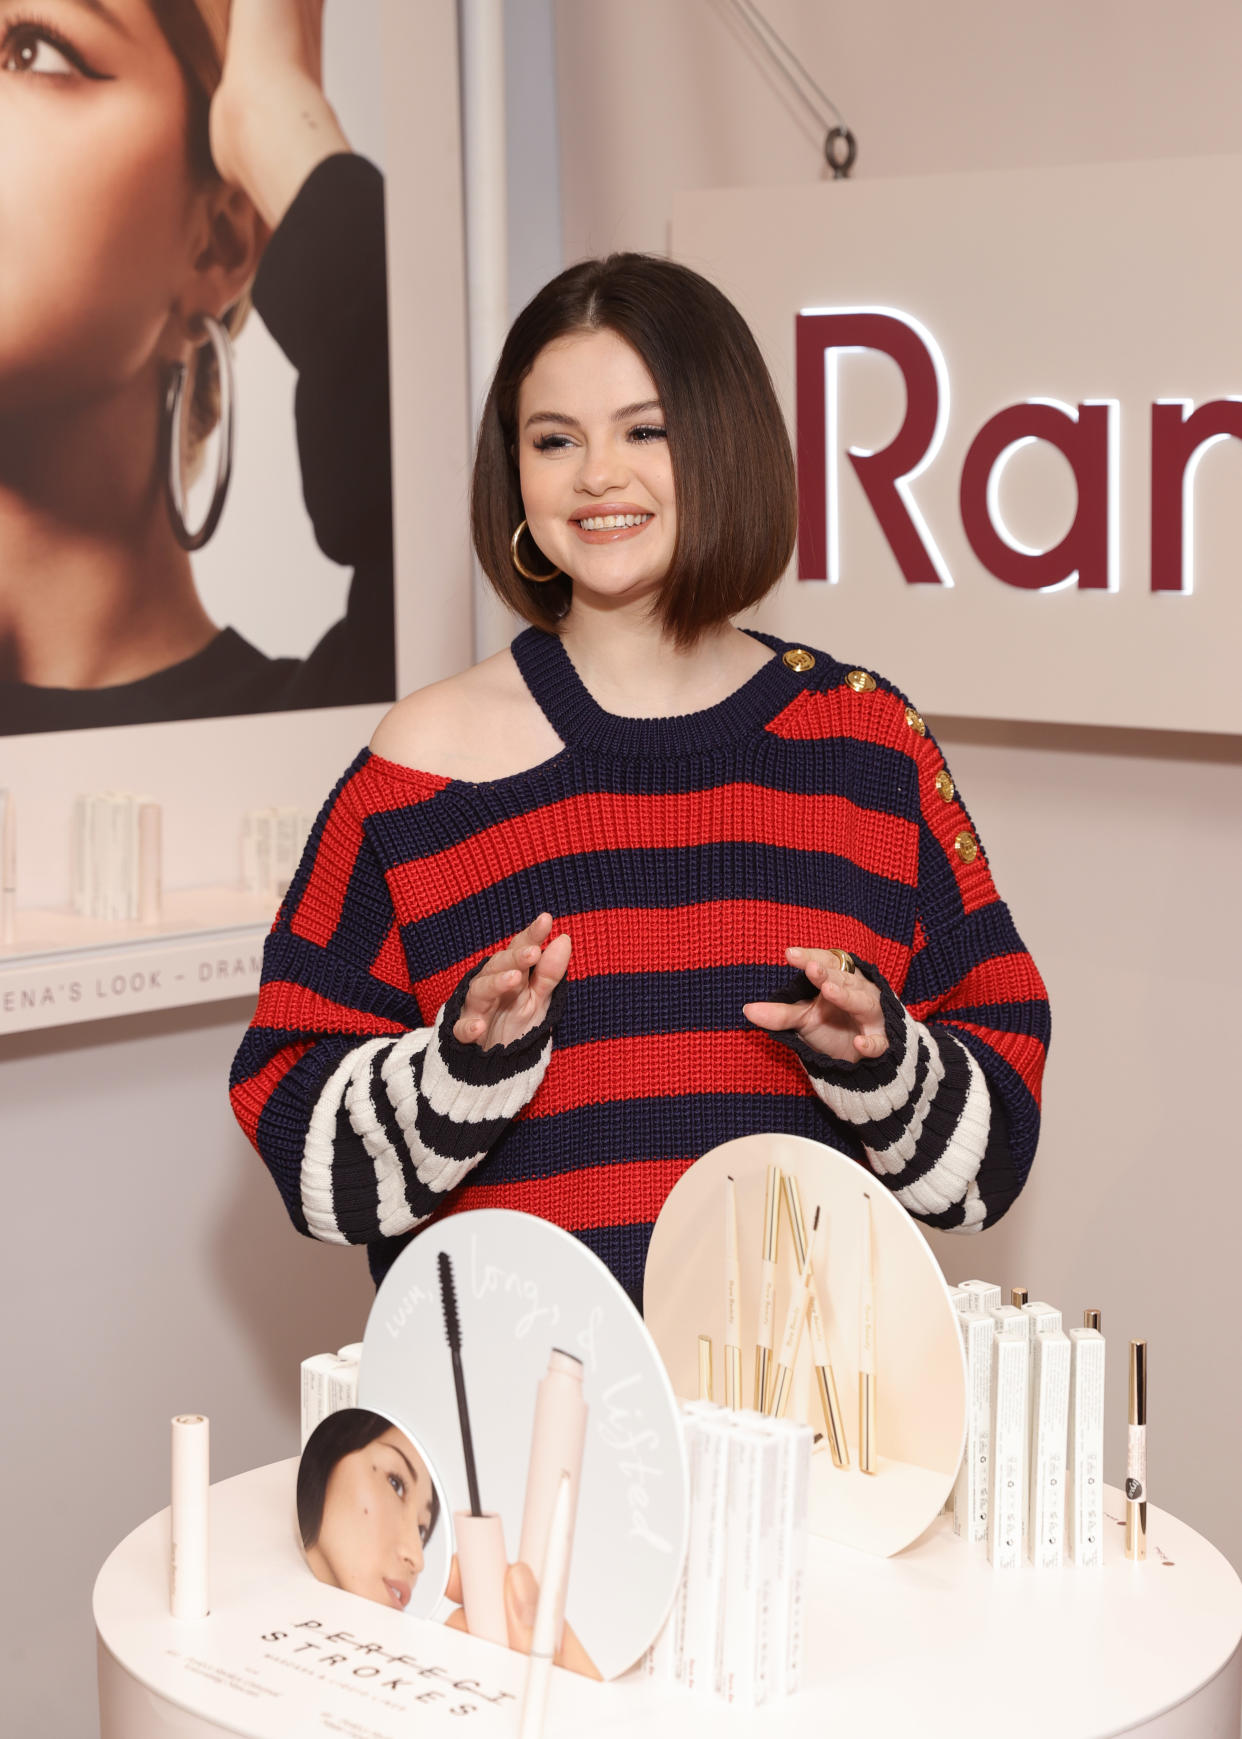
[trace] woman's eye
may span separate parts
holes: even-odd
[[[572,444],[567,436],[560,435],[547,435],[538,437],[535,441],[535,450],[540,452],[560,450]]]
[[[44,76],[69,77],[77,73],[93,76],[79,58],[69,51],[68,46],[40,27],[19,24],[11,29],[0,51],[0,71],[26,73]]]
[[[406,1492],[406,1486],[404,1480],[398,1475],[390,1472],[387,1476],[390,1485],[394,1491],[403,1500]]]
[[[630,431],[630,438],[641,443],[666,438],[667,431],[663,425],[640,425]]]
[[[419,1530],[420,1542],[424,1549],[428,1543],[431,1531],[428,1525],[424,1524],[420,1524]]]

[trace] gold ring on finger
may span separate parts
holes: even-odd
[[[835,959],[840,971],[845,974],[853,974],[856,970],[856,964],[851,954],[841,948],[829,948],[826,952]]]

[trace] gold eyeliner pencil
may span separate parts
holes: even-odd
[[[726,1301],[724,1343],[724,1402],[726,1407],[737,1410],[742,1404],[741,1381],[740,1308],[740,1269],[735,1181],[731,1175],[726,1178]]]
[[[778,1166],[770,1164],[766,1170],[766,1180],[760,1293],[755,1354],[753,1407],[762,1413],[765,1409],[774,1326],[782,1174]]]
[[[1133,1340],[1130,1344],[1128,1434],[1126,1492],[1126,1534],[1125,1553],[1128,1560],[1141,1561],[1146,1558],[1147,1510],[1147,1342]]]
[[[875,1315],[871,1201],[869,1193],[864,1192],[863,1240],[859,1308],[859,1467],[864,1474],[876,1474],[878,1459],[875,1440],[876,1409]]]

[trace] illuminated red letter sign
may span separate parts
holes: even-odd
[[[1191,593],[1193,589],[1193,480],[1199,461],[1210,446],[1229,437],[1242,438],[1242,400],[1227,398],[1207,402],[1187,416],[1190,400],[1159,401],[1151,407],[1151,547],[1150,590]]]
[[[839,485],[837,361],[842,351],[873,349],[888,355],[901,369],[907,396],[906,415],[893,441],[880,451],[868,454],[850,448],[848,456],[907,583],[952,585],[951,577],[908,488],[932,460],[942,441],[948,410],[948,384],[942,356],[930,333],[907,315],[883,309],[804,310],[796,320],[796,417],[800,503],[798,572],[800,579],[839,579]]]
[[[985,568],[1007,584],[1030,590],[1048,590],[1076,583],[1080,588],[1116,590],[1116,401],[1082,403],[1076,409],[1041,399],[1007,407],[988,420],[976,436],[965,458],[960,483],[960,506],[963,525],[973,551]],[[1035,439],[1049,442],[1064,455],[1075,475],[1077,505],[1073,521],[1063,540],[1047,552],[1024,547],[1005,531],[999,505],[999,479],[1009,456]]]

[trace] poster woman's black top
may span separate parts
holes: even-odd
[[[312,172],[268,244],[252,291],[255,308],[297,371],[296,424],[304,497],[318,544],[330,560],[353,569],[346,611],[305,659],[268,657],[227,626],[197,655],[134,682],[93,689],[47,688],[0,680],[0,735],[358,704],[395,699],[386,260],[382,176],[365,158],[343,154],[329,158]]]

